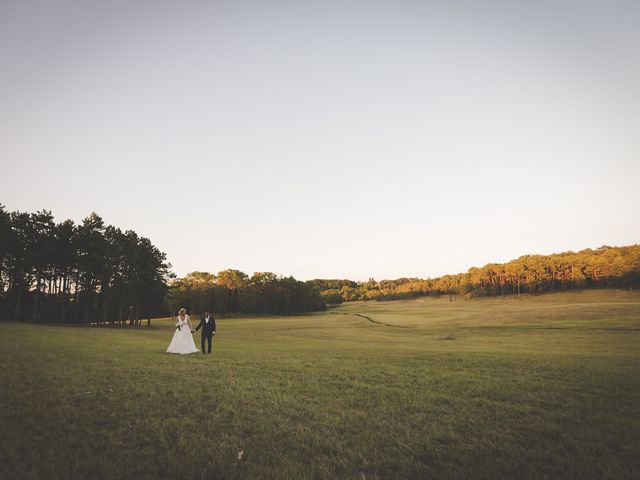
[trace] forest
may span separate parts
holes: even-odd
[[[279,277],[272,273],[254,273],[251,277],[237,270],[225,270],[216,275],[205,272],[194,272],[171,283],[167,301],[173,311],[181,305],[187,305],[200,312],[206,305],[224,315],[233,313],[262,314],[268,313],[288,315],[312,312],[339,305],[343,302],[359,300],[392,300],[428,296],[448,295],[453,302],[460,296],[465,300],[485,296],[508,296],[526,294],[538,294],[575,289],[614,287],[632,289],[640,285],[640,244],[623,247],[607,247],[549,255],[527,255],[506,263],[492,263],[479,268],[474,267],[463,273],[431,279],[409,278],[376,281],[372,278],[362,283],[347,279],[317,279],[301,282],[291,277]]]
[[[86,324],[125,323],[138,325],[142,319],[166,314],[165,298],[171,273],[165,254],[159,251],[149,240],[130,230],[125,231],[105,223],[101,217],[93,212],[77,225],[71,219],[56,223],[50,211],[44,210],[33,213],[9,212],[0,204],[0,319],[45,323],[67,323]]]
[[[69,220],[56,223],[50,211],[44,210],[33,213],[8,211],[0,204],[0,318],[4,320],[55,323],[102,324],[124,323],[138,326],[142,320],[174,313],[180,307],[199,313],[206,309],[223,316],[235,314],[263,314],[294,315],[320,311],[352,300],[387,300],[446,295],[452,300],[489,296],[508,296],[590,288],[637,288],[640,283],[640,245],[617,247],[603,246],[599,248],[548,255],[526,255],[506,263],[492,263],[460,273],[431,279],[409,278],[376,281],[372,278],[367,281],[316,279],[305,282],[268,272],[256,272],[250,276],[238,270],[228,269],[217,273],[193,272],[182,278],[175,278],[165,254],[157,249],[150,240],[134,232],[107,225],[99,215],[92,213],[79,224]]]
[[[206,272],[193,272],[182,278],[174,280],[171,284],[168,295],[168,306],[173,312],[183,305],[190,311],[201,312],[208,308],[222,316],[233,314],[266,314],[289,315],[303,314],[326,309],[325,301],[318,288],[307,282],[303,282],[291,277],[278,276],[270,272],[255,272],[251,277],[238,270],[229,269],[220,272],[216,275]]]
[[[279,277],[272,273],[255,273],[250,277],[237,270],[225,270],[217,275],[195,272],[177,280],[165,256],[149,240],[130,230],[125,231],[105,223],[96,213],[89,214],[79,225],[70,220],[56,223],[50,211],[43,210],[33,213],[9,212],[0,204],[0,319],[41,323],[114,324],[140,325],[143,319],[165,316],[184,306],[197,313],[209,309],[223,315],[248,313],[292,315],[325,309],[325,301],[316,287],[289,277]]]
[[[640,245],[636,245],[617,247],[603,246],[599,248],[548,255],[526,255],[506,263],[491,263],[479,268],[470,268],[467,272],[430,279],[408,278],[377,281],[372,278],[365,282],[357,282],[350,280],[312,280],[308,282],[318,288],[329,304],[338,304],[343,301],[364,300],[389,300],[428,296],[450,295],[451,300],[456,300],[459,295],[465,299],[488,296],[509,296],[525,294],[538,294],[576,289],[613,287],[627,289],[636,289],[640,284]]]

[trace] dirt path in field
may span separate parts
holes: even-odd
[[[411,328],[408,326],[391,324],[383,322],[376,320],[371,317],[362,314],[356,313],[351,314],[362,318],[363,318],[372,323],[379,325],[392,327],[399,328]]]

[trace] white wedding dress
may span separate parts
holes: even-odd
[[[187,314],[182,322],[179,317],[176,318],[176,330],[169,346],[166,352],[168,353],[183,354],[189,354],[199,352],[195,345],[190,328],[189,317]],[[178,324],[181,328],[177,328]]]

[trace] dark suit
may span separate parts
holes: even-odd
[[[211,353],[212,347],[212,338],[215,333],[216,329],[216,325],[214,317],[210,315],[208,323],[205,318],[206,317],[201,317],[200,322],[195,329],[196,332],[202,327],[201,338],[201,345],[202,353],[205,354],[205,340],[208,344],[208,353]]]

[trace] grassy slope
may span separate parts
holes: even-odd
[[[111,329],[0,324],[0,478],[32,477],[301,478],[493,478],[500,477],[633,478],[640,467],[640,293],[593,291],[519,299],[494,299],[451,303],[446,299],[422,299],[404,302],[352,303],[325,314],[291,318],[264,317],[220,320],[214,355],[171,356],[163,353],[172,335],[172,321],[157,321],[151,329]]]

